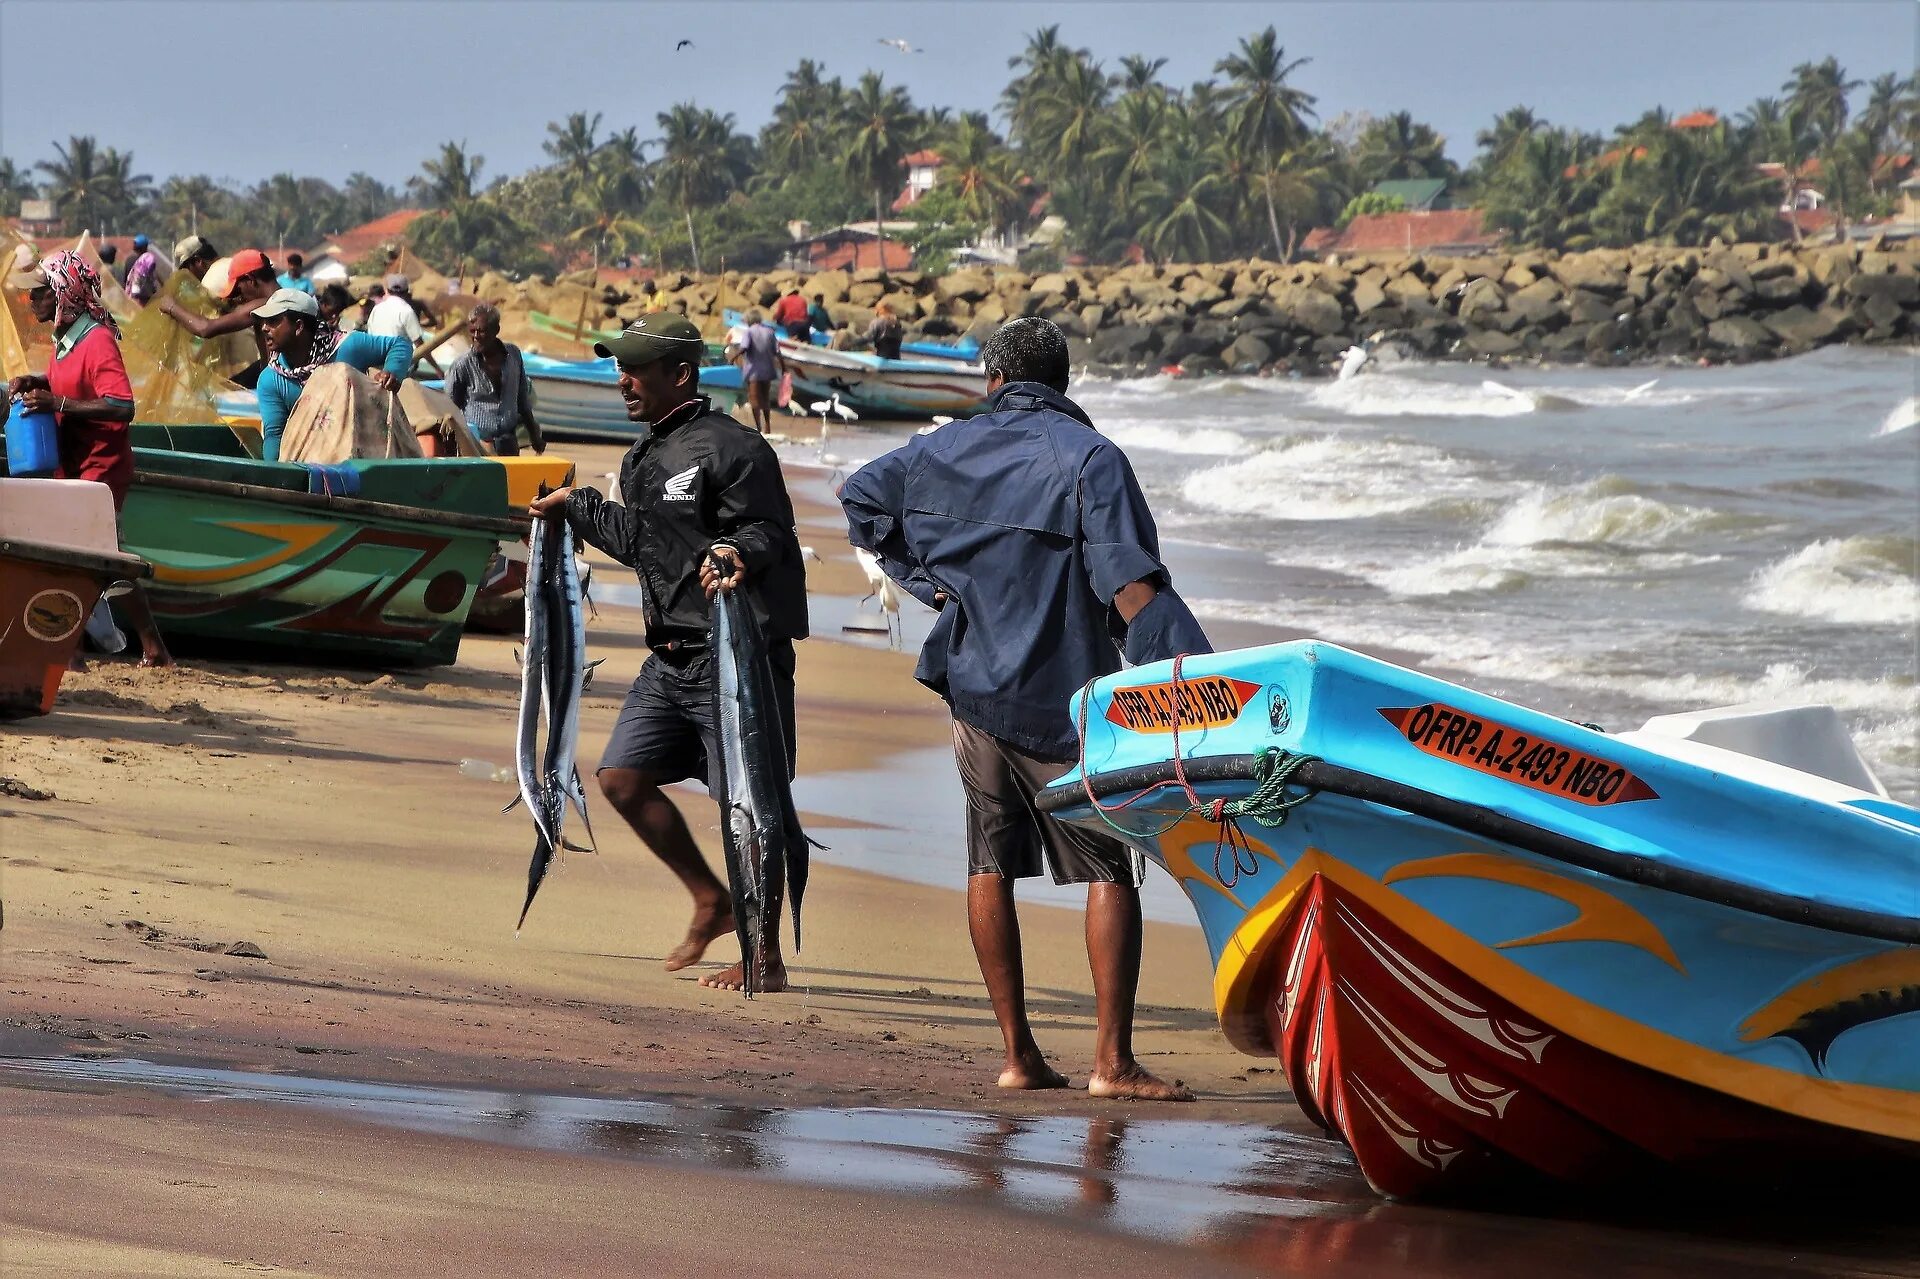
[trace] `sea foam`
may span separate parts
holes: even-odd
[[[1914,578],[1916,547],[1912,538],[1855,536],[1819,540],[1760,570],[1742,601],[1747,607],[1776,614],[1844,624],[1912,626],[1920,622],[1920,585]]]

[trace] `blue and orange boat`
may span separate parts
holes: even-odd
[[[1920,1155],[1920,810],[1888,799],[1829,708],[1764,706],[1664,717],[1633,733],[1610,735],[1319,642],[1296,642],[1132,669],[1098,681],[1078,699],[1084,764],[1041,794],[1042,809],[1117,832],[1179,880],[1198,916],[1215,964],[1214,997],[1223,1031],[1244,1052],[1278,1056],[1300,1106],[1347,1143],[1375,1188],[1402,1197],[1473,1195],[1520,1180],[1619,1184],[1662,1169],[1744,1179],[1795,1169],[1853,1170],[1884,1156],[1905,1169]]]

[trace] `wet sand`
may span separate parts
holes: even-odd
[[[1010,1135],[989,1160],[992,1184],[1064,1178],[1062,1196],[889,1195],[847,1184],[743,1181],[755,1164],[661,1165],[648,1148],[514,1143],[496,1132],[368,1125],[352,1108],[301,1109],[254,1099],[192,1099],[123,1082],[29,1080],[0,1066],[3,1268],[50,1274],[517,1274],[544,1255],[571,1272],[739,1273],[1012,1273],[1042,1257],[1058,1273],[1231,1273],[1242,1262],[1269,1273],[1470,1273],[1492,1253],[1528,1274],[1572,1228],[1609,1272],[1671,1259],[1723,1274],[1849,1270],[1849,1249],[1819,1237],[1754,1250],[1745,1225],[1701,1237],[1377,1204],[1340,1151],[1302,1121],[1274,1071],[1229,1049],[1212,1022],[1209,965],[1197,928],[1149,923],[1135,1047],[1149,1068],[1188,1081],[1201,1100],[1180,1109],[995,1089],[999,1042],[967,941],[961,893],[816,862],[792,992],[750,1000],[698,987],[693,978],[736,957],[731,938],[714,944],[707,967],[667,975],[659,960],[683,935],[685,894],[595,795],[599,856],[569,855],[513,936],[532,837],[525,814],[499,815],[513,787],[460,774],[461,758],[509,764],[517,683],[512,638],[471,636],[456,667],[389,674],[197,659],[170,673],[106,664],[69,679],[56,714],[0,733],[0,883],[0,1057],[136,1059],[299,1077],[445,1085],[517,1095],[776,1110],[813,1107],[943,1109],[988,1115]],[[823,635],[800,648],[801,772],[847,776],[947,742],[945,710],[911,679],[912,655]],[[1265,1146],[1203,1229],[1165,1232],[1071,1169],[1161,1167],[1169,1147],[1140,1137],[1161,1121],[1231,1123]],[[1030,904],[1022,910],[1030,1000],[1041,1044],[1083,1089],[1092,1046],[1092,1000],[1078,911]],[[582,758],[594,759],[644,652],[635,611],[608,605],[590,622],[590,655],[607,659],[585,701]],[[838,602],[865,591],[818,473],[794,471],[803,535],[828,561],[809,568],[812,589]],[[839,829],[925,853],[924,793],[878,787],[863,815],[809,818],[828,844]],[[717,866],[715,813],[703,790],[680,787],[683,810]],[[1043,1158],[1021,1143],[1066,1121],[1083,1134]],[[587,482],[614,468],[617,449],[573,446]],[[1867,1246],[1875,1273],[1918,1273],[1885,1248]],[[1182,1237],[1205,1254],[1155,1246]],[[1090,1223],[1147,1237],[1094,1235]]]

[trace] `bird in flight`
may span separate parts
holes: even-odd
[[[675,52],[688,48],[693,47],[694,42],[690,39],[680,39],[675,46]]]
[[[912,46],[909,40],[902,38],[879,38],[878,42],[894,48],[903,53],[915,53],[925,51],[920,48]]]

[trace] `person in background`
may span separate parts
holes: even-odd
[[[666,971],[680,970],[699,960],[711,942],[733,931],[730,895],[701,854],[680,811],[663,786],[698,779],[717,795],[725,774],[714,686],[716,663],[708,646],[713,596],[721,585],[744,592],[765,643],[790,775],[795,764],[794,643],[809,636],[804,564],[791,502],[777,456],[765,439],[713,408],[699,390],[700,329],[682,316],[643,315],[594,352],[617,363],[629,419],[647,426],[620,464],[621,505],[588,488],[563,488],[532,503],[533,515],[563,514],[577,537],[635,570],[644,584],[647,657],[618,716],[597,773],[601,791],[652,852],[678,877],[694,899],[694,914],[685,938],[665,959]],[[788,976],[778,955],[777,928],[770,928],[765,992],[785,990]],[[743,969],[738,964],[702,979],[703,986],[740,990]]]
[[[649,279],[642,283],[641,288],[643,313],[657,313],[665,310],[665,300],[654,281]]]
[[[344,285],[336,282],[327,284],[316,293],[321,319],[345,331],[356,307],[351,291]]]
[[[52,255],[31,271],[16,273],[8,279],[9,287],[29,290],[29,305],[36,320],[53,325],[54,350],[46,375],[27,374],[10,381],[9,390],[29,410],[55,413],[61,477],[98,482],[108,487],[117,513],[123,507],[135,468],[130,424],[135,410],[134,396],[118,344],[119,328],[100,299],[101,281],[91,265],[77,253],[66,251]],[[143,649],[142,666],[171,666],[173,661],[158,631],[144,587],[137,582],[124,601]]]
[[[545,451],[544,435],[534,415],[531,387],[518,346],[500,340],[501,317],[496,305],[481,302],[468,316],[467,331],[471,349],[452,364],[446,378],[445,392],[463,412],[468,426],[483,445],[497,456],[516,456],[519,452],[519,433],[524,427],[532,449],[537,455]]]
[[[938,612],[915,675],[951,707],[956,762],[966,800],[969,932],[1004,1042],[1003,1089],[1043,1089],[1067,1086],[1038,1048],[1027,1015],[1014,881],[1050,869],[1055,882],[1088,884],[1086,937],[1096,1003],[1096,1044],[1087,1091],[1099,1097],[1191,1101],[1190,1091],[1150,1074],[1133,1056],[1132,1033],[1143,936],[1139,890],[1144,868],[1140,855],[1111,835],[1068,825],[1036,810],[1036,793],[1070,769],[1080,743],[1068,703],[1090,680],[1121,668],[1212,649],[1160,559],[1155,523],[1125,453],[1094,428],[1085,412],[1065,395],[1070,371],[1066,338],[1051,321],[1025,317],[1002,326],[981,351],[988,391],[987,413],[913,439],[855,472],[840,492],[853,546],[875,555],[886,574]]]
[[[148,237],[141,233],[133,238],[134,257],[127,269],[124,287],[130,299],[143,306],[153,299],[158,292],[161,284],[159,255],[151,249]]]
[[[234,254],[230,262],[226,293],[222,296],[228,308],[224,314],[210,318],[202,317],[183,307],[173,298],[162,298],[159,303],[160,310],[202,340],[252,328],[254,313],[277,288],[277,277],[269,258],[260,250],[246,249]],[[191,265],[183,260],[180,265],[202,280],[215,259],[213,246],[199,237],[190,237],[175,247],[189,249]]]
[[[779,336],[757,308],[746,315],[746,327],[739,344],[739,365],[755,429],[764,434],[771,430],[772,388],[780,373]]]
[[[286,270],[280,273],[277,278],[278,287],[295,289],[312,295],[316,292],[311,281],[305,277],[303,256],[298,253],[290,253],[286,259]]]
[[[173,247],[173,256],[177,270],[185,272],[197,281],[203,280],[207,272],[220,256],[215,248],[208,240],[198,235],[191,235],[179,241]]]
[[[773,312],[773,320],[789,338],[802,343],[810,342],[809,307],[796,284],[776,302]]]
[[[118,253],[117,246],[111,243],[102,243],[99,248],[99,255],[102,263],[107,269],[107,275],[124,287],[124,272],[116,269],[116,264]]]
[[[866,335],[874,354],[883,359],[899,360],[904,333],[903,325],[889,304],[883,299],[876,304],[874,319],[870,324]]]
[[[262,426],[263,460],[278,461],[285,424],[313,372],[336,361],[368,374],[372,381],[387,392],[396,392],[413,364],[413,347],[402,337],[354,333],[342,335],[337,327],[322,320],[317,299],[298,290],[276,290],[255,313],[255,321],[271,359],[258,378],[257,392]]]
[[[826,307],[824,294],[816,294],[808,311],[808,321],[811,330],[823,333],[831,333],[836,327]]]
[[[411,293],[411,282],[404,274],[392,273],[385,278],[383,295],[368,312],[365,329],[369,335],[390,337],[397,336],[406,338],[416,351],[425,344],[426,338]],[[425,361],[438,376],[442,371],[430,355]]]

